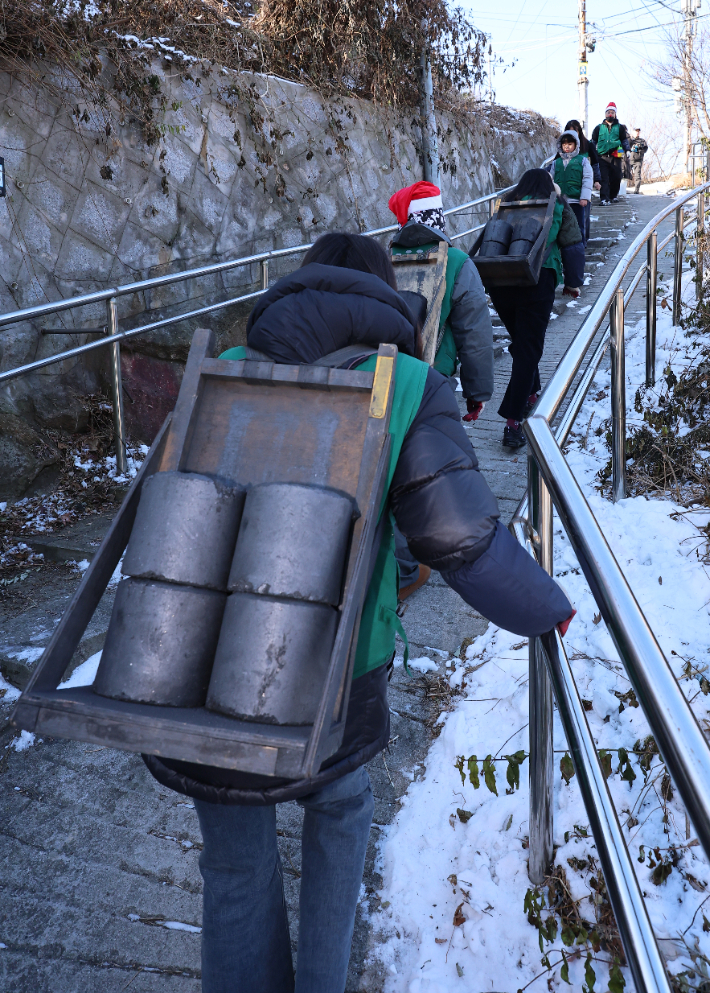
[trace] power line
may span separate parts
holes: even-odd
[[[662,24],[650,25],[650,26],[619,32],[615,32],[614,35],[610,35],[609,37],[619,37],[624,35],[633,34],[670,26],[678,26],[684,22],[673,21],[675,22],[666,22]],[[702,15],[696,15],[694,19],[697,20],[710,16],[710,14],[706,14]],[[601,38],[605,37],[603,34]]]

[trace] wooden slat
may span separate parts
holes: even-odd
[[[323,761],[339,747],[343,732],[355,657],[351,647],[358,634],[360,616],[368,579],[370,559],[389,462],[390,435],[389,428],[396,374],[397,346],[382,343],[378,350],[378,366],[375,371],[373,393],[362,451],[356,500],[363,516],[355,524],[351,547],[357,548],[356,557],[351,556],[348,568],[339,625],[324,688],[303,764],[302,775],[308,777],[315,775]],[[389,385],[383,417],[379,402],[375,403],[375,392],[386,379]],[[337,705],[339,719],[334,720],[338,727],[332,728]]]
[[[423,358],[428,364],[433,365],[439,333],[441,310],[446,288],[446,270],[448,254],[448,246],[446,242],[440,242],[440,250],[435,264],[420,263],[398,269],[397,278],[399,289],[419,293],[427,298],[427,314],[421,334],[424,348]]]
[[[300,370],[311,367],[285,365],[273,363],[259,363],[235,360],[206,359],[202,364],[202,373],[203,377],[222,378],[226,380],[247,379],[252,383],[261,380],[283,383],[299,383]],[[374,376],[373,372],[355,370],[333,369],[326,367],[319,367],[328,369],[328,374],[323,383],[332,389],[336,387],[357,390],[371,390]],[[248,366],[248,377],[243,370]]]
[[[300,389],[297,383],[279,383],[207,376],[205,380],[195,419],[194,432],[181,464],[185,471],[217,475],[221,479],[248,485],[270,482],[296,482],[329,486],[356,497],[363,444],[368,420],[369,393],[361,390]]]
[[[181,468],[181,458],[186,448],[191,432],[194,413],[202,385],[201,369],[203,361],[211,356],[214,349],[215,336],[212,330],[201,328],[195,331],[177,401],[174,410],[170,429],[160,467],[161,471],[175,471]]]

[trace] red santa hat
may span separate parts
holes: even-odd
[[[398,223],[402,226],[406,223],[409,216],[416,212],[433,209],[444,209],[440,189],[433,184],[426,181],[420,181],[408,187],[399,190],[389,199],[388,206],[392,213],[396,216]]]
[[[615,103],[616,102],[610,101],[612,102],[609,102],[605,110],[605,117],[609,112],[611,110],[615,111],[614,112],[616,116],[617,112],[617,107]]]

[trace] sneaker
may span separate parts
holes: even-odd
[[[610,205],[612,201],[610,200],[601,200],[600,202],[600,206],[606,206]]]
[[[526,445],[526,440],[521,426],[513,427],[505,425],[502,446],[512,449],[518,449]]]

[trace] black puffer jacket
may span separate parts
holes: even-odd
[[[418,560],[442,571],[443,578],[471,605],[495,623],[520,635],[531,636],[546,632],[570,615],[573,609],[559,587],[544,573],[498,521],[497,502],[479,471],[476,456],[462,426],[456,401],[446,378],[430,368],[419,410],[406,436],[390,490],[391,504],[396,521]],[[408,309],[398,294],[373,275],[328,266],[310,265],[279,281],[261,298],[248,323],[248,345],[285,363],[311,362],[348,344],[394,342],[405,352],[414,353],[414,330]],[[367,761],[386,746],[389,736],[386,666],[381,667],[353,681],[344,739],[340,749],[310,781],[292,782],[144,755],[147,766],[161,783],[181,793],[215,803],[264,805],[285,801],[312,792]]]

